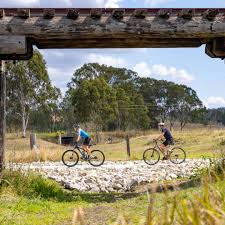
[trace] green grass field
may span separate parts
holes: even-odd
[[[147,193],[137,194],[81,194],[62,191],[57,184],[51,181],[31,175],[24,178],[16,173],[7,173],[4,178],[3,185],[0,189],[0,224],[5,225],[17,224],[26,225],[76,225],[80,224],[99,225],[121,225],[134,225],[142,225],[146,224],[148,214],[149,219],[149,224],[191,224],[222,225],[225,220],[225,181],[219,181],[215,183],[208,184],[208,182],[201,186],[179,191],[152,194],[149,199]],[[80,217],[77,210],[82,208]],[[18,182],[18,178],[22,180],[22,184]],[[193,222],[196,216],[196,223]]]

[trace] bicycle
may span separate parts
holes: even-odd
[[[158,144],[157,140],[152,140],[155,142],[155,146],[152,148],[146,150],[143,154],[143,159],[146,164],[150,165],[154,165],[158,163],[160,159],[160,154],[161,150]],[[175,164],[179,164],[183,163],[186,159],[186,153],[182,148],[178,147],[174,147],[174,148],[168,150],[168,151],[167,155],[170,161]]]
[[[105,156],[103,152],[99,150],[95,150],[91,151],[91,153],[89,157],[87,153],[80,145],[79,147],[76,143],[74,147],[74,148],[70,150],[65,151],[62,156],[62,162],[68,167],[74,167],[79,161],[80,157],[78,153],[79,152],[81,156],[81,159],[85,160],[83,161],[88,161],[92,166],[97,167],[102,166],[105,160]],[[92,145],[88,146],[91,147],[91,146]]]

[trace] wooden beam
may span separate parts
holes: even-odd
[[[214,20],[219,13],[219,10],[217,9],[208,9],[204,14],[207,19],[211,21]]]
[[[2,176],[2,171],[4,167],[4,162],[5,144],[5,134],[6,126],[5,121],[6,99],[6,94],[5,69],[5,65],[4,61],[0,61],[0,179]]]
[[[118,20],[119,20],[123,19],[125,12],[125,10],[123,9],[114,9],[112,14],[113,18],[117,19]]]
[[[43,12],[43,17],[46,19],[52,19],[55,15],[55,9],[44,9]]]
[[[192,9],[182,9],[182,10],[179,14],[179,16],[183,18],[183,19],[190,20],[193,18],[194,14],[194,10]]]
[[[17,13],[20,18],[25,19],[26,19],[30,17],[30,9],[18,9]]]
[[[18,17],[18,9],[4,9],[5,16],[0,19],[0,59],[4,60],[17,59],[28,59],[32,54],[32,46],[35,45],[40,48],[119,48],[127,48],[143,47],[147,48],[158,47],[196,47],[207,43],[211,44],[214,39],[221,38],[225,38],[225,9],[30,9],[30,17],[25,22],[24,19],[29,15],[28,11],[21,11],[22,15]],[[218,44],[217,44],[215,55],[222,56],[224,49],[218,50]],[[52,19],[51,21],[46,19]]]
[[[135,17],[140,19],[144,19],[147,15],[147,9],[136,9],[133,14],[134,16]]]
[[[90,14],[91,18],[94,19],[100,19],[102,16],[102,10],[100,9],[91,9]]]
[[[4,9],[0,9],[0,18],[3,18],[5,14],[5,13]]]
[[[67,14],[67,18],[69,19],[76,20],[79,16],[79,12],[78,11],[73,9],[69,9]]]
[[[167,9],[160,9],[158,12],[158,17],[165,19],[169,19],[171,14],[171,10]]]
[[[0,36],[0,53],[3,54],[25,54],[27,51],[26,40],[25,36]]]
[[[207,55],[213,58],[218,58],[225,59],[225,38],[217,38],[211,41],[206,44],[206,48],[205,51]]]

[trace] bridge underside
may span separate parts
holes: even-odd
[[[225,9],[0,9],[0,60],[23,59],[28,59],[32,56],[34,44],[40,49],[61,48],[165,48],[196,47],[206,44],[206,52],[210,57],[219,58],[225,58]]]

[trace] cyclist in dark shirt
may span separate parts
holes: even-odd
[[[167,152],[169,146],[172,145],[173,145],[173,138],[170,131],[166,128],[165,129],[165,124],[163,123],[159,123],[159,126],[162,133],[156,140],[162,139],[164,136],[165,140],[160,146],[160,148],[164,156],[163,159],[166,160],[168,159]]]

